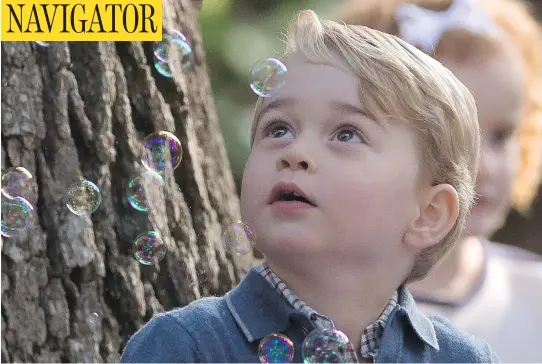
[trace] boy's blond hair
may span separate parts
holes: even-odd
[[[397,37],[362,26],[345,25],[332,21],[320,19],[311,9],[299,12],[291,25],[284,57],[298,52],[311,62],[330,64],[360,78],[360,101],[369,117],[377,121],[385,120],[405,124],[417,136],[418,153],[421,163],[419,183],[435,185],[445,183],[452,185],[457,191],[459,198],[459,216],[452,229],[441,242],[424,250],[416,260],[413,270],[407,278],[407,282],[423,279],[429,271],[449,250],[458,239],[474,199],[474,188],[480,145],[480,135],[474,98],[466,87],[447,69],[435,60]],[[253,142],[258,115],[262,102],[260,97],[256,106],[255,117],[252,127],[251,146]]]

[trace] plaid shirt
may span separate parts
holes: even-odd
[[[334,323],[328,318],[319,314],[313,309],[298,298],[292,291],[287,288],[285,284],[268,266],[265,262],[255,268],[275,289],[282,296],[297,310],[311,320],[312,317],[317,317],[315,324],[320,328],[332,328]],[[374,358],[378,353],[380,341],[386,323],[390,314],[397,305],[398,295],[396,291],[394,293],[383,311],[377,320],[364,329],[361,335],[360,355],[364,358]],[[359,362],[352,344],[349,350],[350,360],[347,362]]]

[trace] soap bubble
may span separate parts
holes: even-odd
[[[34,42],[40,46],[44,47],[48,47],[50,46],[50,42],[42,41],[36,41]]]
[[[349,339],[343,332],[333,329],[328,329],[322,330],[316,329],[307,335],[302,345],[302,356],[305,363],[344,363],[349,361]]]
[[[292,340],[285,335],[278,333],[272,333],[263,338],[260,343],[258,351],[260,362],[265,363],[290,363],[294,356],[294,346]]]
[[[5,196],[12,199],[16,197],[22,197],[26,199],[30,199],[36,197],[37,187],[32,175],[25,167],[11,167],[2,175],[1,182],[1,188]]]
[[[155,43],[154,56],[155,54],[155,60],[154,64],[157,71],[164,76],[170,78],[173,76],[170,66],[175,60],[176,57],[180,65],[180,69],[184,72],[188,71],[192,63],[193,54],[191,46],[189,45],[185,36],[179,31],[173,29],[168,31],[168,33],[163,34],[163,40]]]
[[[71,212],[77,215],[89,215],[95,212],[101,204],[102,198],[100,190],[93,182],[86,180],[72,185],[67,192],[67,200],[66,205]]]
[[[159,60],[164,62],[168,62],[167,52],[167,45],[177,40],[180,40],[187,43],[187,38],[179,31],[174,29],[170,29],[167,33],[163,33],[163,40],[155,42],[154,53],[155,57]]]
[[[9,198],[2,196],[1,203],[1,235],[7,237],[12,237],[24,233],[33,225],[35,218],[33,206],[28,201],[21,197]]]
[[[241,221],[237,221],[227,227],[224,231],[222,235],[222,240],[225,250],[232,254],[237,255],[242,255],[247,254],[251,252],[255,243],[255,235],[252,229],[246,224]]]
[[[269,59],[259,61],[252,67],[250,75],[250,86],[255,93],[263,97],[269,97],[284,85],[286,78],[287,68],[282,62],[274,58],[267,58]]]
[[[165,245],[162,240],[159,234],[153,231],[148,231],[137,236],[133,243],[134,251],[134,256],[137,261],[145,265],[151,265],[156,264],[164,258],[166,254],[166,250]]]
[[[151,188],[158,189],[164,185],[164,181],[161,175],[156,172],[151,170],[147,170],[140,175],[130,180],[127,186],[127,194],[130,205],[134,208],[139,211],[145,212],[149,210],[149,203],[145,191]]]
[[[170,132],[164,131],[159,131],[148,135],[143,141],[146,152],[145,158],[143,162],[146,168],[159,172],[163,172],[169,165],[175,170],[179,165],[182,158],[183,152],[181,144],[178,138]]]

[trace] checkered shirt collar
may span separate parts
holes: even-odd
[[[299,312],[305,316],[310,320],[314,322],[314,316],[316,319],[315,325],[324,328],[332,327],[332,321],[328,318],[318,313],[312,308],[299,299],[269,267],[265,262],[256,268],[258,273],[263,276],[266,281],[282,296]],[[364,329],[361,335],[360,355],[364,358],[374,358],[378,353],[381,339],[385,326],[390,314],[398,304],[398,295],[396,290],[385,308],[377,320]],[[351,344],[350,352],[351,362],[358,362],[357,356]]]

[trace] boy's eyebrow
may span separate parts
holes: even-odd
[[[381,122],[373,119],[361,108],[357,106],[347,103],[336,101],[331,101],[332,107],[335,111],[344,114],[358,114],[372,121],[377,125],[384,131],[386,131],[385,125]],[[274,109],[286,108],[290,108],[296,104],[296,99],[289,97],[285,97],[287,98],[275,99],[271,101],[261,109],[257,116],[257,121],[266,113]]]
[[[359,114],[372,121],[377,125],[384,131],[386,131],[385,125],[382,122],[375,120],[371,117],[361,108],[357,106],[350,104],[341,102],[334,101],[332,104],[333,109],[343,114]]]
[[[275,99],[270,102],[262,108],[259,112],[257,116],[257,120],[261,118],[261,116],[270,111],[274,109],[279,109],[283,107],[291,107],[295,105],[296,104],[296,100],[292,98],[288,97],[280,99]]]

